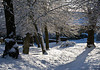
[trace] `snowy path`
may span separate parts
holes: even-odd
[[[77,60],[75,60],[70,63],[56,67],[56,69],[54,70],[66,70],[64,69],[69,70],[85,70],[90,69],[87,67],[89,67],[87,63],[85,63],[86,57],[88,56],[88,52],[89,53],[95,48],[91,47],[93,48],[88,48],[75,59]]]

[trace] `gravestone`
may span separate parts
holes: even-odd
[[[24,38],[23,51],[24,54],[29,54],[30,41],[31,35],[30,33],[27,33],[25,38]]]

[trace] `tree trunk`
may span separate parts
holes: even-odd
[[[98,4],[95,4],[93,9],[92,10],[89,6],[88,9],[88,13],[89,25],[90,23],[88,33],[87,46],[87,47],[91,48],[89,47],[95,46],[94,41],[94,33],[96,26],[97,20],[99,16],[100,10],[100,0],[98,0],[97,3]]]
[[[5,40],[5,49],[3,55],[3,57],[8,54],[9,54],[9,52],[11,49],[11,47],[12,49],[15,43],[15,39],[16,33],[15,31],[16,27],[15,29],[15,25],[14,21],[15,23],[14,18],[13,5],[13,4],[12,0],[3,0],[4,10],[5,14],[6,28],[7,32],[7,36]],[[19,50],[18,52],[15,53],[19,54]],[[19,55],[14,55],[16,57]],[[13,57],[13,56],[12,55],[12,57]]]
[[[45,26],[45,38],[46,46],[46,50],[49,50],[49,38],[47,26]]]
[[[87,43],[87,47],[89,47],[89,48],[93,46],[94,46],[94,30],[92,29],[90,30],[88,30],[88,36]]]
[[[35,36],[36,43],[38,46],[39,49],[40,47],[40,46],[37,34],[35,33],[37,32],[34,32]]]
[[[34,40],[33,36],[31,36],[30,39],[30,46],[33,46]]]
[[[24,39],[23,52],[25,54],[29,54],[29,50],[30,42],[30,35],[31,34],[27,33],[25,38]]]
[[[6,25],[7,33],[7,37],[12,37],[10,38],[15,37],[16,33],[15,31],[16,27],[15,29],[15,25],[14,21],[15,23],[14,16],[13,8],[13,4],[12,0],[3,0],[4,9],[5,15]],[[6,4],[7,4],[7,5],[6,6]]]
[[[60,36],[59,32],[56,32],[56,42],[57,44],[60,40]]]
[[[40,33],[39,36],[40,41],[41,45],[42,51],[43,54],[47,54],[47,53],[44,47],[44,42],[43,37]]]
[[[35,31],[36,29],[36,35],[37,33],[41,44],[42,53],[45,54],[46,53],[47,55],[47,53],[44,47],[44,42],[42,34],[38,32],[42,32],[40,31],[39,30],[36,24],[34,22]]]
[[[96,27],[97,19],[96,11],[97,11],[94,7],[94,9],[88,9],[88,14],[89,24],[88,29],[88,33],[87,46],[87,47],[91,48],[89,47],[95,46],[94,41],[94,32]]]

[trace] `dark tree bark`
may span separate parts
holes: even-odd
[[[97,14],[96,16],[97,11],[96,7],[93,9],[88,9],[88,14],[89,24],[88,29],[88,33],[87,46],[87,47],[91,48],[89,47],[95,46],[94,41],[94,32],[96,27],[97,19]]]
[[[39,49],[40,47],[38,36],[36,33],[37,32],[34,32],[35,36],[36,43],[38,46]]]
[[[45,38],[46,46],[46,50],[49,50],[49,38],[47,26],[45,24]]]
[[[56,42],[57,44],[60,40],[60,36],[59,32],[56,32]]]
[[[9,54],[9,52],[16,42],[15,42],[15,39],[14,39],[16,35],[16,32],[15,31],[16,28],[15,28],[15,23],[14,23],[15,21],[14,21],[13,3],[12,0],[3,0],[3,5],[4,5],[4,12],[5,12],[6,30],[7,30],[7,36],[5,41],[5,49],[3,54],[3,58],[6,55]],[[16,56],[14,55],[17,58],[18,57],[19,51],[16,52],[13,52],[17,54]],[[13,57],[13,55],[10,56]],[[18,49],[17,49],[18,50]]]
[[[13,8],[13,4],[12,0],[3,0],[4,9],[5,15],[6,24],[7,34],[8,39],[9,37],[14,38],[16,34],[15,30],[16,28],[15,29],[15,25],[14,21],[15,23],[14,16]]]
[[[33,46],[34,40],[33,36],[31,34],[30,39],[30,46]]]
[[[94,43],[94,30],[92,29],[90,30],[88,30],[88,36],[87,43],[87,47],[89,47],[89,48],[93,46],[95,46]]]
[[[88,13],[89,25],[90,23],[88,33],[87,46],[87,47],[91,48],[89,47],[95,46],[94,41],[94,32],[96,27],[97,19],[100,14],[99,15],[100,11],[100,0],[99,0],[95,3],[97,4],[94,4],[94,8],[93,9],[89,8],[91,9],[88,8]]]
[[[87,46],[87,47],[91,48],[89,47],[95,46],[94,43],[94,32],[95,28],[96,24],[95,26],[97,20],[96,16],[92,16],[95,14],[91,12],[93,11],[89,10],[88,15],[89,20],[88,33]]]

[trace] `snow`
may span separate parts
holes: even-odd
[[[42,48],[37,48],[37,46],[31,46],[30,49],[30,53],[27,55],[22,53],[22,45],[19,45],[20,55],[21,56],[17,59],[14,59],[10,57],[4,58],[0,58],[0,70],[100,70],[100,42],[96,42],[96,47],[88,48],[86,48],[86,39],[82,39],[78,40],[71,40],[77,43],[73,46],[66,47],[64,48],[60,48],[61,43],[56,45],[55,41],[54,43],[50,43],[50,50],[47,51],[48,54],[47,55],[43,55],[41,49]],[[2,54],[4,49],[4,45],[0,45],[0,57]]]
[[[6,38],[5,40],[8,44],[10,41],[14,41],[15,40],[11,38],[10,40],[10,38]]]
[[[68,38],[63,36],[62,36],[59,38]]]
[[[65,47],[74,46],[75,44],[75,42],[69,41],[65,41],[67,42],[63,42],[60,47]]]
[[[10,48],[12,49],[8,52],[16,52],[15,48]]]
[[[12,47],[17,48],[18,48],[18,44],[16,42],[14,46]]]
[[[16,43],[15,43],[9,52],[16,52],[15,48],[18,48],[18,44]]]
[[[13,35],[13,32],[12,32],[8,35],[11,36]]]
[[[2,37],[0,37],[0,39],[5,39]]]
[[[48,39],[51,40],[56,41],[56,39]]]

